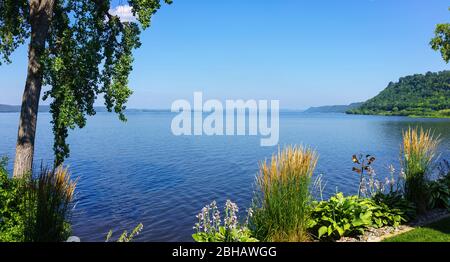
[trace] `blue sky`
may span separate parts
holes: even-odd
[[[230,99],[279,99],[281,107],[287,109],[301,109],[313,106],[332,104],[344,104],[365,100],[379,93],[391,81],[397,81],[399,77],[411,74],[450,69],[437,52],[430,49],[429,45],[436,23],[450,22],[449,1],[445,0],[316,0],[175,0],[173,5],[163,7],[153,19],[152,27],[142,33],[142,48],[135,51],[134,69],[130,79],[130,86],[135,91],[128,104],[128,108],[168,108],[175,99],[191,99],[194,91],[203,91],[205,98]],[[14,53],[12,65],[0,65],[0,104],[20,104],[26,73],[26,47],[22,47]]]

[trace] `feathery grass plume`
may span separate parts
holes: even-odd
[[[36,179],[30,178],[25,188],[25,194],[27,210],[25,226],[25,240],[32,242],[54,242],[65,241],[70,234],[71,231],[69,222],[72,209],[72,203],[77,182],[72,180],[69,172],[67,168],[60,167],[50,170],[42,167],[39,175]]]
[[[293,241],[297,242],[309,240],[307,230],[310,213],[310,208],[309,206],[311,199],[309,188],[312,175],[317,163],[318,158],[317,154],[314,150],[300,146],[289,146],[281,151],[279,149],[277,155],[273,155],[270,162],[265,161],[260,164],[260,170],[256,179],[257,191],[254,198],[254,212],[251,222],[251,227],[256,237],[263,241],[284,242]]]
[[[401,163],[404,170],[404,185],[405,195],[408,200],[415,203],[419,212],[424,212],[426,209],[428,195],[427,190],[427,177],[432,167],[433,161],[436,155],[436,151],[440,141],[439,136],[435,136],[430,130],[423,130],[423,128],[413,128],[409,127],[406,131],[403,132],[403,137]]]

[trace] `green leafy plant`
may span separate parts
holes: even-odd
[[[373,227],[380,228],[384,226],[389,226],[398,227],[402,223],[407,221],[405,214],[402,210],[398,209],[392,209],[387,205],[381,202],[377,203],[372,199],[362,199],[360,204],[367,207],[369,211],[373,213],[371,219]]]
[[[258,240],[251,236],[251,232],[248,228],[232,229],[231,230],[227,229],[223,226],[220,226],[216,232],[212,233],[200,232],[192,235],[194,241],[199,242],[258,242]]]
[[[9,178],[5,168],[7,159],[3,158],[0,162],[0,241],[52,242],[65,241],[70,234],[71,228],[69,223],[76,182],[71,180],[68,170],[62,167],[50,170],[43,169],[35,179],[31,174],[27,174],[19,178]]]
[[[438,180],[434,181],[430,181],[428,184],[428,188],[429,198],[428,206],[430,209],[437,208],[450,208],[450,190],[446,184],[444,180]]]
[[[438,170],[439,176],[438,180],[442,183],[450,190],[450,163],[446,160],[442,160],[444,161],[441,161],[438,167]]]
[[[257,238],[263,241],[284,242],[297,242],[308,241],[310,238],[308,234],[308,222],[310,217],[311,207],[311,197],[310,190],[311,178],[315,168],[318,158],[317,154],[314,150],[300,146],[296,147],[290,146],[277,153],[279,154],[272,156],[271,162],[264,161],[260,166],[260,170],[256,180],[257,189],[254,199],[254,214],[251,220],[251,228]]]
[[[403,222],[408,222],[416,218],[416,208],[414,204],[406,199],[400,191],[395,191],[385,194],[381,193],[381,192],[374,195],[372,199],[376,204],[381,205],[386,205],[389,209],[393,210],[397,210],[396,212],[404,218]]]
[[[407,221],[406,211],[399,208],[393,208],[383,201],[385,198],[378,194],[373,198],[361,198],[357,196],[351,196],[345,197],[342,193],[338,193],[327,201],[315,202],[310,221],[309,226],[312,233],[317,239],[324,240],[336,240],[345,236],[355,236],[363,234],[367,228],[373,227],[378,228],[385,226],[392,226],[397,227],[402,223]]]
[[[23,236],[24,224],[22,215],[24,210],[23,199],[21,196],[20,184],[22,180],[9,178],[6,169],[6,167],[8,160],[5,156],[0,161],[0,242],[20,242],[24,240]]]
[[[129,242],[133,241],[136,236],[139,235],[143,228],[144,227],[142,223],[141,223],[137,225],[130,234],[125,230],[119,237],[115,242]],[[110,242],[111,239],[114,231],[110,230],[107,235],[106,238],[105,242]]]
[[[326,240],[338,239],[344,236],[350,236],[362,234],[366,228],[372,225],[372,212],[368,206],[361,204],[360,199],[356,196],[344,197],[343,193],[338,193],[327,201],[323,201],[314,203],[314,208],[311,215],[311,219],[309,225],[313,235],[319,239]]]
[[[440,162],[438,168],[438,172],[439,176],[438,176],[437,180],[429,182],[428,186],[429,198],[429,208],[445,208],[450,209],[450,164],[446,159]]]
[[[252,237],[251,231],[247,227],[249,217],[252,217],[252,210],[249,209],[246,221],[243,225],[239,224],[237,214],[239,210],[237,205],[229,200],[226,201],[225,208],[225,216],[222,224],[220,212],[215,201],[203,208],[201,212],[197,216],[198,221],[193,228],[197,232],[192,235],[195,242],[259,242],[256,238]]]

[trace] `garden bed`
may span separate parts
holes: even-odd
[[[392,226],[377,228],[371,228],[366,230],[364,234],[356,237],[344,237],[336,241],[339,242],[379,242],[384,240],[413,230],[418,227],[436,222],[446,218],[450,217],[449,210],[445,209],[434,209],[420,216],[413,221],[407,224],[396,227],[390,227]]]

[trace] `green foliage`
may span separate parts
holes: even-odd
[[[428,186],[429,198],[428,206],[430,209],[437,208],[449,208],[450,206],[450,193],[449,189],[446,184],[445,184],[438,180],[439,181],[433,181],[429,182]]]
[[[26,184],[23,190],[23,195],[25,203],[25,210],[24,219],[25,227],[24,231],[25,235],[24,237],[26,242],[60,242],[64,241],[70,236],[71,230],[69,222],[72,209],[72,202],[76,185],[76,182],[72,181],[68,170],[61,167],[60,168],[48,170],[43,168],[36,179],[31,178]]]
[[[115,242],[131,242],[143,229],[143,224],[141,223],[137,225],[129,235],[127,231],[124,231]],[[109,242],[111,240],[113,233],[111,229],[107,234],[105,242]]]
[[[9,178],[5,169],[6,161],[4,158],[0,163],[0,242],[48,242],[65,241],[69,235],[71,230],[69,222],[71,210],[71,203],[75,186],[75,182],[71,181],[67,169],[60,168],[55,170],[42,170],[37,178],[32,178],[29,174],[19,179],[15,179]]]
[[[10,57],[13,51],[23,44],[30,34],[29,15],[29,0],[1,0],[0,3],[0,65],[2,64],[2,60],[7,63],[11,63]]]
[[[335,240],[345,236],[354,236],[363,234],[366,229],[370,227],[397,226],[406,221],[406,217],[405,212],[400,209],[392,208],[385,203],[368,198],[360,198],[356,196],[345,197],[342,193],[338,193],[327,201],[323,201],[314,203],[314,208],[312,212],[311,219],[309,227],[316,238],[323,240]]]
[[[433,208],[445,208],[450,209],[450,165],[448,161],[444,160],[440,164],[438,168],[439,176],[437,180],[429,182],[427,191],[429,192],[429,200],[428,207],[432,209]]]
[[[404,218],[404,222],[409,222],[416,218],[416,206],[411,202],[406,199],[400,191],[390,192],[391,193],[384,194],[380,192],[374,195],[371,199],[378,205],[385,205],[391,210],[392,210]]]
[[[141,24],[144,29],[150,26],[151,18],[151,16],[157,12],[160,9],[162,1],[158,0],[128,0],[129,4],[133,7],[133,14],[137,17]],[[164,0],[164,2],[168,4],[172,4],[173,0]]]
[[[441,71],[443,72],[433,73],[429,72],[424,75],[420,74],[413,75],[400,78],[399,82],[395,83],[390,82],[386,89],[372,99],[370,99],[357,108],[347,111],[347,113],[356,114],[382,115],[417,116],[440,117],[449,117],[450,101],[450,71]]]
[[[439,178],[438,179],[440,182],[444,184],[450,189],[450,163],[446,160],[442,160],[444,161],[441,161],[438,167],[439,174]]]
[[[260,172],[256,180],[257,188],[254,198],[254,213],[251,219],[251,228],[257,239],[262,241],[283,242],[300,242],[309,240],[308,230],[308,223],[311,210],[310,205],[312,197],[309,190],[311,182],[311,178],[317,162],[318,157],[315,151],[299,146],[301,147],[287,147],[273,156],[270,162],[264,161],[260,166]]]
[[[224,226],[220,226],[217,231],[211,232],[201,232],[193,234],[192,236],[195,242],[258,242],[257,238],[252,237],[251,231],[246,227],[240,228],[228,229]]]
[[[405,213],[399,209],[395,209],[391,208],[387,205],[381,202],[377,203],[371,199],[364,199],[361,203],[362,205],[366,205],[372,213],[372,226],[378,228],[385,226],[390,226],[397,227],[401,224],[407,221]]]
[[[20,242],[24,240],[23,234],[24,226],[24,222],[22,218],[23,210],[24,210],[23,199],[21,195],[20,185],[21,181],[16,179],[10,179],[5,169],[7,161],[7,158],[2,158],[0,162],[0,242]]]
[[[198,223],[195,224],[194,229],[197,232],[192,235],[193,240],[197,242],[259,242],[256,238],[252,237],[252,233],[248,228],[248,221],[252,214],[252,210],[249,209],[246,221],[243,225],[239,223],[237,214],[239,210],[238,206],[234,203],[228,200],[226,201],[225,208],[225,216],[222,223],[220,212],[215,201],[203,208],[201,212],[197,215]]]
[[[311,221],[309,226],[315,236],[319,239],[338,239],[344,236],[349,236],[363,234],[366,228],[372,225],[372,212],[368,206],[361,204],[360,198],[356,196],[346,197],[341,193],[338,193],[327,201],[322,201],[314,204],[314,208],[311,215]]]
[[[439,24],[436,26],[435,33],[435,37],[431,40],[430,44],[432,48],[436,51],[440,51],[441,54],[444,61],[448,63],[450,60],[450,23],[445,23],[447,24]],[[449,10],[450,12],[450,7]]]
[[[170,4],[173,0],[129,0],[128,2],[140,23],[129,21],[122,22],[119,17],[109,13],[112,0],[63,0],[56,1],[51,12],[51,19],[46,42],[46,48],[43,53],[38,59],[43,65],[43,84],[51,87],[43,96],[44,100],[50,98],[54,139],[55,166],[61,164],[65,158],[69,156],[69,146],[66,142],[68,130],[76,127],[83,128],[86,124],[86,115],[95,115],[94,103],[98,96],[103,96],[107,110],[116,112],[121,120],[126,121],[124,114],[125,104],[132,92],[128,85],[128,78],[132,69],[133,56],[132,51],[141,45],[139,38],[141,30],[150,26],[151,17],[161,6],[163,2]],[[0,59],[10,63],[10,54],[28,39],[31,31],[39,30],[40,24],[31,25],[29,17],[31,7],[28,0],[0,0]]]

